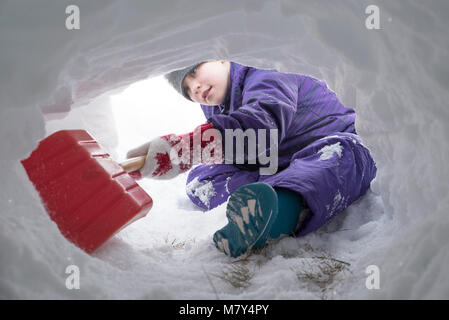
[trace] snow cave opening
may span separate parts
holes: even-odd
[[[72,109],[63,117],[59,119],[46,120],[46,135],[61,129],[82,128],[91,133],[106,149],[117,162],[123,161],[128,150],[157,136],[173,132],[178,133],[188,132],[199,123],[204,123],[204,116],[198,104],[190,102],[182,97],[160,75],[135,82],[120,89],[95,97],[86,105]],[[205,251],[216,250],[212,245],[212,234],[227,223],[225,216],[225,204],[205,213],[187,198],[185,183],[187,174],[183,174],[173,180],[165,181],[146,179],[139,181],[139,185],[152,197],[154,202],[153,209],[143,218],[135,222],[115,235],[96,251],[92,256],[115,268],[126,269],[130,263],[124,260],[145,259],[147,250],[163,251],[167,250],[180,251],[185,248]],[[333,219],[318,232],[306,238],[303,243],[323,252],[330,253],[343,261],[357,262],[358,258],[350,255],[346,258],[342,253],[343,247],[350,244],[355,252],[376,242],[378,228],[387,223],[383,203],[379,194],[370,189],[365,195]],[[294,240],[285,238],[272,245],[267,260],[276,259],[276,256],[308,254]]]
[[[47,136],[56,130],[82,128],[93,134],[96,139],[112,156],[118,162],[124,161],[128,150],[148,141],[155,137],[170,133],[182,133],[191,131],[196,125],[204,122],[204,116],[198,104],[189,101],[180,96],[168,83],[162,75],[141,80],[111,92],[106,92],[99,96],[92,98],[89,104],[72,109],[63,117],[50,115],[46,121]],[[373,221],[380,219],[384,213],[383,204],[379,194],[370,189],[367,193],[346,210],[327,224],[319,234],[333,232],[353,230]],[[149,179],[144,179],[138,182],[153,199],[155,208],[168,208],[172,210],[202,210],[191,203],[185,194],[185,184],[186,174],[182,174],[171,183],[167,181],[153,181]],[[165,230],[167,239],[180,231],[169,231],[173,226],[169,224],[154,225],[161,231]],[[178,197],[175,207],[164,197],[159,198],[161,194],[166,194],[166,189],[172,189],[171,195]],[[352,107],[356,105],[356,98],[354,94],[345,97]],[[199,235],[212,234],[214,227],[199,231]],[[265,63],[272,65],[282,64],[282,60],[272,62],[268,59]],[[151,219],[153,209],[148,214],[144,219]],[[178,229],[185,228],[184,222],[178,224]],[[376,209],[366,213],[362,212],[372,207]],[[222,213],[220,221],[224,226],[225,222]],[[345,218],[348,214],[352,217],[345,223]],[[195,232],[192,228],[193,235],[189,238],[195,238]],[[224,204],[220,207],[223,214]],[[145,245],[142,241],[139,245]],[[100,252],[105,251],[100,248]]]

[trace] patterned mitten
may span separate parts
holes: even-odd
[[[222,163],[222,145],[220,135],[217,135],[218,131],[211,124],[207,123],[197,127],[194,131],[183,135],[169,134],[154,139],[134,149],[130,150],[127,154],[128,158],[146,155],[146,160],[144,165],[140,170],[140,174],[146,177],[158,179],[170,179],[175,177],[181,173],[188,171],[193,165],[201,163]],[[133,175],[138,178],[138,174],[134,173]]]

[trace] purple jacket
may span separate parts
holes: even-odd
[[[254,68],[231,62],[230,76],[231,85],[223,104],[216,106],[200,105],[208,121],[225,136],[224,129],[278,129],[278,173],[266,176],[259,176],[254,170],[254,165],[236,165],[237,169],[230,169],[230,165],[201,165],[190,172],[187,183],[198,177],[197,181],[216,181],[214,198],[209,199],[207,208],[211,208],[225,201],[231,192],[243,184],[259,181],[268,183],[274,187],[288,188],[301,194],[310,209],[312,215],[308,222],[302,226],[298,235],[302,235],[317,229],[365,193],[376,174],[375,162],[356,134],[354,123],[356,115],[354,110],[342,105],[334,92],[327,87],[326,83],[308,76]],[[200,204],[195,197],[190,184],[189,196],[195,203]],[[226,185],[221,186],[219,181],[226,181]],[[233,180],[237,181],[235,186],[230,186]]]

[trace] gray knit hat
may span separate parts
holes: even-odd
[[[203,63],[204,62],[200,62],[198,63],[193,65],[189,67],[182,69],[173,71],[165,75],[165,77],[172,86],[181,94],[187,99],[191,101],[192,101],[189,96],[187,92],[183,87],[182,89],[182,83],[186,76],[197,67]]]

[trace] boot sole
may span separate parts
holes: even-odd
[[[215,233],[213,239],[217,248],[232,257],[237,257],[259,247],[263,246],[268,238],[270,229],[278,214],[277,201],[277,195],[273,188],[265,183],[254,183],[238,188],[231,196],[228,202],[226,215],[229,221],[227,225]]]

